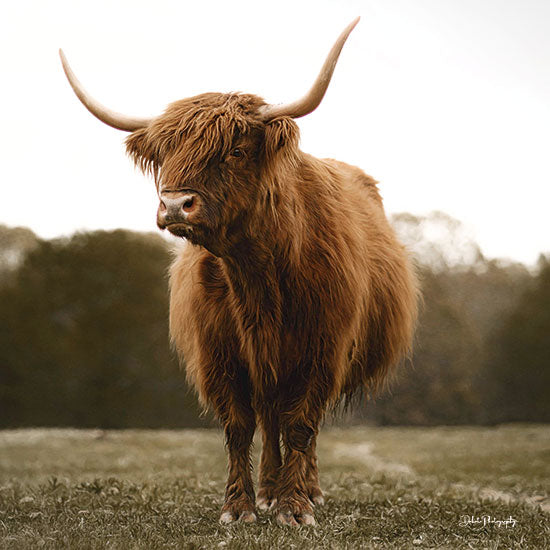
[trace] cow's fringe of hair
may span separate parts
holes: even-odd
[[[252,126],[260,126],[260,122],[249,115],[264,102],[249,95],[236,93],[226,94],[207,93],[196,97],[175,102],[168,107],[164,114],[153,120],[151,124],[130,134],[126,140],[127,150],[134,162],[144,173],[152,175],[158,183],[161,166],[175,151],[180,162],[181,178],[185,179],[192,170],[201,170],[212,157],[217,155],[222,156],[228,152],[236,133],[247,133]]]

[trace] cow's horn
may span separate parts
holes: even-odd
[[[267,105],[262,108],[261,113],[263,121],[268,121],[277,117],[286,116],[297,118],[307,115],[316,109],[322,100],[330,82],[334,70],[341,51],[349,35],[361,18],[359,16],[347,26],[338,38],[330,51],[320,72],[310,91],[300,99],[291,103],[278,105]]]
[[[130,132],[147,126],[154,119],[146,118],[138,118],[130,117],[115,112],[107,108],[90,96],[83,87],[72,71],[62,50],[60,48],[59,53],[63,67],[65,73],[73,90],[82,103],[93,115],[106,124],[117,129]]]

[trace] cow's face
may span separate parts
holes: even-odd
[[[89,111],[103,122],[120,130],[132,132],[127,141],[127,149],[139,166],[154,175],[160,200],[157,219],[159,227],[204,246],[217,255],[223,255],[244,236],[253,229],[249,218],[261,219],[261,206],[266,212],[273,203],[273,187],[284,179],[277,176],[283,171],[296,168],[295,153],[297,145],[297,127],[291,119],[304,116],[316,109],[325,94],[344,43],[359,20],[359,17],[345,28],[332,47],[313,86],[307,94],[298,100],[283,105],[267,105],[258,96],[243,94],[205,94],[173,103],[162,116],[154,118],[136,118],[114,112],[98,102],[82,87],[61,51],[60,55],[65,73],[75,93]],[[290,155],[279,155],[285,149]]]
[[[250,218],[266,205],[266,188],[260,184],[265,165],[272,161],[275,152],[289,142],[296,143],[297,131],[295,124],[288,118],[286,122],[274,121],[269,124],[263,123],[257,111],[265,103],[257,96],[241,94],[204,94],[199,96],[172,103],[164,114],[155,119],[146,127],[133,132],[127,139],[128,152],[142,169],[153,174],[159,197],[157,223],[159,227],[207,248],[216,254],[223,255],[231,245],[237,244],[250,229]],[[292,130],[285,132],[293,138],[284,140],[282,133],[273,130],[281,125]]]

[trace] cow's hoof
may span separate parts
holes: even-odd
[[[236,512],[229,510],[225,510],[221,515],[219,520],[221,524],[228,524],[233,523],[237,521],[245,523],[254,523],[257,519],[256,515],[253,511],[245,510],[239,514]]]
[[[314,505],[318,506],[322,506],[325,502],[322,490],[321,489],[318,484],[313,484],[308,487],[308,493],[310,502]]]
[[[265,511],[271,510],[275,507],[277,503],[277,498],[271,499],[267,497],[259,497],[256,502],[258,509]]]
[[[282,525],[295,527],[302,525],[312,526],[316,525],[316,523],[313,515],[309,513],[298,514],[294,514],[289,511],[284,512],[279,512],[277,515],[277,522]]]
[[[244,511],[240,514],[239,519],[239,521],[246,523],[252,523],[256,522],[257,518],[255,513],[251,511]]]
[[[290,512],[279,512],[277,515],[277,522],[282,525],[291,526],[297,526],[299,525],[294,516],[295,515]]]
[[[317,495],[312,497],[311,499],[314,505],[318,506],[322,506],[325,504],[325,500],[322,494],[321,495]]]
[[[299,517],[299,523],[300,523],[304,525],[315,526],[316,524],[315,518],[312,514],[308,514],[306,513]]]
[[[224,511],[221,515],[219,521],[223,524],[228,524],[233,522],[237,520],[234,514],[230,511]]]

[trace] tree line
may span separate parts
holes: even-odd
[[[211,418],[202,414],[169,343],[167,272],[172,258],[171,245],[159,235],[121,230],[77,233],[67,238],[40,240],[29,229],[0,227],[0,427],[59,426],[115,428],[195,427],[212,425]],[[550,257],[542,255],[535,270],[518,263],[486,259],[458,221],[438,212],[425,217],[402,214],[393,217],[394,226],[415,258],[424,295],[413,354],[399,369],[389,391],[374,400],[366,399],[355,408],[353,422],[420,425],[455,424],[488,424],[515,421],[550,422]]]

